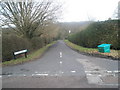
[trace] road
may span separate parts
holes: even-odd
[[[78,53],[71,49],[67,46],[65,44],[62,40],[59,40],[55,45],[51,46],[41,58],[33,61],[18,65],[3,67],[2,70],[2,83],[3,88],[117,88],[118,86],[118,61],[107,59],[94,57],[82,55],[83,54]]]

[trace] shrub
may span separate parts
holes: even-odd
[[[35,37],[31,39],[31,41],[33,49],[35,49],[42,48],[45,44],[44,39],[39,37]]]

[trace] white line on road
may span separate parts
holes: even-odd
[[[75,73],[77,71],[72,71],[70,72]]]
[[[91,75],[93,74],[86,74],[90,76]]]
[[[119,84],[106,84],[102,83],[104,84],[98,84],[101,85],[112,86],[119,86]]]
[[[107,73],[112,73],[112,71],[107,71]]]
[[[13,75],[8,75],[8,77],[11,77]]]
[[[36,70],[35,73],[38,73]]]
[[[62,64],[62,61],[60,61],[60,64]]]
[[[26,77],[25,73],[23,76]]]
[[[32,74],[32,76],[38,76],[36,75],[43,76],[48,76],[48,74]]]
[[[62,58],[62,52],[60,52],[60,58]]]
[[[44,76],[48,76],[48,74],[35,74],[37,75]]]
[[[120,71],[118,70],[116,70],[112,72],[116,73],[120,73]]]

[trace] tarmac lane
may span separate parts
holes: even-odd
[[[108,59],[93,57],[80,54],[69,48],[62,40],[58,40],[56,44],[55,44],[47,50],[47,52],[39,59],[33,61],[18,65],[3,67],[2,70],[2,87],[5,88],[118,88],[118,80],[119,76],[118,63],[120,62]],[[114,67],[109,67],[112,66]],[[105,64],[106,62],[106,66]]]

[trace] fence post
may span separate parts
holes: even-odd
[[[16,59],[15,54],[14,56],[14,51],[13,54],[14,59]]]
[[[25,58],[27,58],[27,52],[25,52]]]

